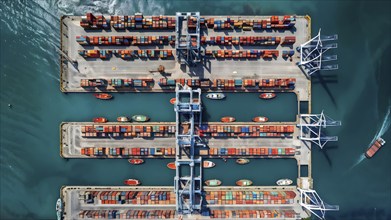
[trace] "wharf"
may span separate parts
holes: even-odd
[[[245,31],[236,29],[228,30],[201,29],[201,36],[213,37],[218,36],[231,36],[235,37],[248,36],[268,36],[275,37],[296,36],[296,41],[293,45],[285,46],[245,46],[239,45],[235,46],[207,45],[206,50],[217,50],[228,49],[237,50],[266,49],[278,50],[280,55],[276,58],[270,59],[219,59],[211,58],[203,61],[195,67],[189,67],[178,62],[176,56],[175,47],[171,45],[127,46],[114,46],[110,45],[100,46],[81,46],[76,41],[76,36],[123,36],[127,35],[138,36],[167,36],[177,34],[174,30],[117,30],[113,28],[109,30],[85,30],[79,25],[81,16],[63,16],[61,20],[61,80],[60,87],[62,92],[166,92],[158,85],[159,79],[167,77],[156,71],[161,64],[165,67],[165,72],[170,74],[169,79],[177,79],[181,78],[190,79],[259,79],[296,78],[295,91],[299,94],[299,101],[310,101],[310,81],[295,63],[299,61],[297,50],[291,61],[281,58],[282,50],[295,50],[296,47],[310,39],[310,18],[306,16],[296,16],[296,23],[293,28],[286,30],[255,30]],[[125,49],[129,50],[148,49],[168,49],[173,50],[173,59],[143,59],[125,60],[114,56],[107,60],[102,60],[98,58],[84,58],[78,54],[78,50],[95,50],[94,49],[111,50]],[[154,86],[149,89],[136,89],[108,87],[104,89],[99,89],[86,90],[80,86],[80,79],[111,79],[114,78],[153,78]],[[265,19],[271,16],[230,16],[231,19]],[[225,19],[227,16],[213,16],[214,19]],[[243,92],[259,92],[262,90],[246,90]],[[76,61],[75,65],[65,59]],[[212,16],[202,16],[207,19]]]
[[[113,122],[102,124],[97,124],[90,122],[65,122],[60,125],[60,155],[64,158],[99,158],[83,155],[81,153],[81,148],[122,148],[126,149],[139,148],[175,148],[175,137],[135,137],[131,138],[127,137],[83,137],[81,131],[81,127],[87,125],[121,125],[119,126],[135,125],[156,126],[154,125],[172,126],[176,123],[164,122],[130,123],[117,123]],[[243,149],[252,148],[266,148],[270,147],[281,148],[294,148],[295,152],[294,156],[277,156],[271,158],[295,158],[299,165],[310,165],[310,149],[297,138],[299,134],[299,129],[295,126],[293,134],[291,138],[267,137],[251,137],[241,138],[233,137],[217,138],[213,137],[204,138],[209,148],[227,148],[231,147]],[[295,125],[295,122],[269,122],[265,123],[241,122],[229,123],[213,122],[209,122],[208,125]],[[174,158],[176,154],[168,155],[148,155],[140,156],[132,155],[125,156],[102,157],[105,158]],[[236,155],[231,155],[227,157],[235,158],[239,157],[258,158],[266,158],[266,156]],[[203,155],[203,157],[220,158],[218,155]]]
[[[107,204],[102,201],[99,196],[104,192],[113,192],[117,191],[126,192],[152,192],[168,192],[175,197],[174,187],[160,186],[147,186],[149,187],[139,186],[134,187],[126,186],[64,186],[61,190],[60,195],[63,202],[63,215],[64,219],[80,219],[79,213],[86,211],[94,211],[98,210],[103,211],[115,210],[122,214],[130,210],[144,211],[165,210],[175,210],[175,200],[172,198],[166,198],[162,200],[158,199],[156,200],[148,198],[146,202],[139,198],[135,199],[131,202],[126,199],[118,199],[119,197],[114,196],[114,203]],[[275,217],[271,219],[300,219],[309,216],[299,203],[300,194],[295,186],[252,186],[248,187],[224,186],[222,187],[202,187],[206,194],[213,192],[229,192],[233,193],[238,192],[247,193],[267,194],[273,192],[284,192],[286,193],[290,192],[295,196],[285,204],[276,204],[271,203],[270,198],[265,198],[256,202],[261,204],[206,204],[211,212],[219,210],[266,210],[278,212],[291,211],[295,213],[292,217]],[[186,216],[181,216],[185,219],[212,219],[210,216],[193,215],[189,218]],[[91,197],[91,192],[96,193],[96,197]],[[175,217],[170,219],[178,219],[179,215],[175,215]],[[90,203],[85,202],[90,198]],[[231,199],[231,202],[236,201]],[[150,203],[157,203],[155,204],[148,204]]]

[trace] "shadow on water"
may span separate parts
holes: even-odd
[[[334,74],[332,75],[323,76],[320,71],[312,76],[312,83],[314,84],[316,84],[320,83],[325,90],[326,91],[335,107],[337,107],[337,105],[335,99],[328,86],[327,83],[338,83],[338,79],[337,75]]]
[[[391,214],[387,215],[385,210],[384,209],[372,208],[362,208],[358,209],[352,210],[347,213],[337,214],[339,213],[328,213],[327,215],[327,219],[330,220],[336,220],[340,219],[349,220],[366,219],[383,220],[390,220],[391,218]]]
[[[319,149],[327,161],[330,167],[332,167],[332,162],[330,156],[328,155],[328,151],[331,150],[333,150],[338,149],[338,145],[337,145],[333,144],[335,145],[330,145],[324,146],[324,148],[323,149]]]

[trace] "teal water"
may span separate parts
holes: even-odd
[[[342,127],[326,129],[328,134],[340,136],[338,142],[328,144],[324,150],[314,149],[312,158],[314,186],[321,197],[329,204],[340,204],[340,211],[328,213],[328,219],[391,219],[391,151],[388,143],[372,160],[362,159],[362,154],[379,131],[387,142],[391,143],[391,132],[387,128],[391,120],[386,115],[391,105],[390,76],[390,57],[391,3],[387,1],[162,1],[131,1],[109,0],[94,1],[66,0],[2,0],[0,9],[1,17],[0,83],[1,87],[0,99],[0,160],[0,219],[55,219],[55,204],[61,185],[120,185],[122,180],[131,176],[139,179],[147,185],[171,185],[174,174],[165,167],[168,160],[147,160],[146,164],[137,168],[129,166],[126,160],[64,160],[59,157],[59,135],[58,127],[61,121],[87,121],[96,116],[105,116],[112,120],[119,115],[141,113],[151,116],[153,121],[170,121],[174,119],[172,107],[168,102],[172,94],[143,95],[119,94],[110,102],[101,102],[92,98],[90,94],[62,94],[59,90],[59,63],[56,49],[59,44],[59,15],[64,14],[80,15],[88,11],[110,14],[128,14],[140,11],[146,14],[173,14],[177,11],[200,11],[203,15],[250,14],[309,14],[312,18],[312,29],[314,34],[321,27],[324,34],[339,34],[338,62],[340,70],[330,72],[323,72],[313,80],[313,112],[320,112],[323,108],[329,116],[342,121]],[[281,120],[292,121],[296,112],[295,97],[288,94],[268,103],[264,103],[252,95],[241,96],[234,94],[223,103],[205,100],[206,118],[211,122],[228,113],[243,122],[258,114],[268,116],[274,121]],[[297,174],[295,160],[254,160],[246,166],[234,166],[233,161],[224,162],[216,159],[217,167],[204,171],[205,178],[219,178],[227,185],[232,185],[236,179],[247,177],[253,180],[255,184],[271,184],[280,177],[294,178]],[[8,108],[8,103],[12,104],[12,109]]]

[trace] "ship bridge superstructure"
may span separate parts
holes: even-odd
[[[176,175],[174,181],[174,188],[176,195],[176,209],[179,214],[198,214],[201,212],[202,196],[202,158],[195,154],[195,149],[198,147],[203,147],[202,141],[195,131],[195,125],[201,123],[202,116],[201,99],[201,89],[193,90],[190,87],[177,84],[176,89],[176,101],[174,107],[176,114]]]
[[[338,69],[338,64],[323,65],[324,62],[332,61],[337,60],[337,55],[322,55],[328,50],[337,48],[337,43],[333,43],[325,44],[323,43],[330,41],[334,41],[338,39],[338,35],[334,35],[326,36],[321,35],[321,30],[320,28],[318,34],[310,40],[304,43],[297,47],[297,51],[300,52],[300,61],[296,64],[301,67],[307,76],[308,77],[320,70],[334,70]]]

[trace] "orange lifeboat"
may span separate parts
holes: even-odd
[[[144,160],[142,159],[129,159],[128,161],[130,164],[137,165],[144,163]]]
[[[263,116],[257,116],[259,117],[255,117],[251,120],[253,120],[253,122],[267,122],[268,120],[268,118]]]
[[[233,117],[227,116],[226,117],[222,117],[221,120],[221,122],[223,122],[227,123],[236,121],[237,120]]]
[[[176,165],[175,162],[171,162],[167,164],[167,167],[170,169],[175,170],[176,169]]]
[[[259,97],[259,98],[264,99],[272,99],[276,97],[276,94],[274,93],[261,93]]]
[[[106,123],[108,120],[106,118],[102,117],[96,117],[98,118],[94,118],[93,121],[95,123]]]
[[[124,181],[124,183],[125,185],[134,186],[140,185],[141,183],[139,180],[135,179],[128,179]]]
[[[98,99],[104,100],[108,100],[112,98],[113,96],[109,94],[105,93],[101,93],[97,94],[94,94],[94,96]]]

